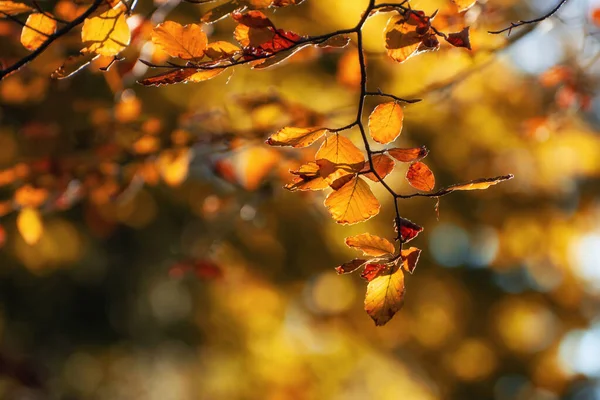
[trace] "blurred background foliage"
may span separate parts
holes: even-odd
[[[342,238],[367,231],[392,238],[393,207],[379,185],[372,185],[383,206],[381,214],[366,224],[348,227],[336,225],[327,215],[321,194],[290,193],[280,188],[291,179],[286,172],[311,156],[315,149],[304,152],[268,148],[262,143],[269,133],[286,124],[328,120],[327,126],[344,125],[353,119],[358,75],[355,50],[304,50],[278,67],[258,72],[242,67],[204,83],[145,88],[134,83],[148,71],[135,61],[137,52],[155,58],[146,36],[156,17],[195,23],[209,7],[168,0],[140,1],[135,15],[143,33],[108,72],[99,72],[103,59],[69,80],[48,79],[78,38],[60,40],[27,68],[0,82],[0,216],[0,399],[269,399],[400,399],[600,400],[600,104],[597,100],[600,1],[570,0],[556,17],[500,37],[485,32],[548,11],[551,1],[481,0],[464,18],[451,15],[446,1],[416,0],[410,4],[429,13],[439,8],[442,27],[471,25],[473,52],[447,47],[397,65],[385,56],[382,31],[388,17],[375,15],[365,27],[370,87],[423,102],[405,107],[405,130],[396,143],[402,147],[428,145],[428,162],[441,186],[487,176],[515,173],[515,180],[483,192],[457,193],[442,199],[438,220],[432,199],[402,201],[401,214],[426,228],[414,243],[424,251],[415,274],[407,278],[406,306],[388,325],[377,329],[362,308],[365,285],[358,276],[337,276],[332,268],[353,256]],[[303,34],[317,34],[354,26],[366,1],[308,0],[299,6],[279,10],[271,16],[277,26]],[[18,43],[19,26],[0,19],[0,47],[3,59],[24,54]],[[231,40],[232,20],[205,27],[211,40]],[[411,193],[401,170],[386,179],[393,188]],[[43,5],[69,13],[78,4],[63,0]]]

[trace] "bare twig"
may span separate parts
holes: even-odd
[[[517,22],[512,22],[510,26],[507,27],[500,30],[494,31],[488,31],[488,33],[493,34],[499,34],[508,31],[509,36],[514,28],[529,24],[533,24],[538,23],[544,20],[549,18],[558,12],[559,10],[568,0],[560,0],[558,4],[551,10],[547,13],[537,18],[532,19],[528,20],[521,20]]]

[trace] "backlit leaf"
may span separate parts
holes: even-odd
[[[365,310],[371,317],[378,326],[384,325],[402,308],[405,294],[404,275],[402,269],[397,266],[393,266],[388,269],[378,272],[376,276],[371,279],[368,284],[365,299]]]
[[[376,257],[387,256],[391,256],[395,251],[394,245],[386,239],[367,233],[366,233],[346,238],[345,242],[347,246],[363,251],[364,255]]]
[[[325,200],[325,205],[335,221],[341,224],[352,224],[368,220],[379,213],[380,204],[371,191],[367,183],[360,178],[355,177],[338,190],[331,193]]]
[[[393,171],[395,164],[394,160],[388,156],[384,154],[377,154],[372,157],[373,165],[375,170],[382,179],[383,179]],[[373,172],[367,172],[364,176],[369,179],[376,182],[379,180]],[[366,161],[362,171],[370,170],[370,165]]]
[[[231,43],[224,41],[216,41],[208,44],[204,54],[213,60],[217,60],[226,59],[232,56],[241,50],[239,47]]]
[[[406,178],[411,186],[419,190],[427,192],[432,190],[435,186],[435,178],[432,172],[427,165],[421,162],[416,162],[411,164],[406,174]]]
[[[453,185],[441,190],[440,193],[446,194],[455,191],[485,190],[492,186],[511,179],[515,176],[511,175],[506,175],[498,177],[478,179],[465,183]]]
[[[412,274],[416,268],[417,263],[419,259],[421,253],[420,249],[413,247],[408,248],[410,249],[403,250],[401,251],[402,267],[403,269]]]
[[[364,167],[364,154],[347,138],[338,134],[334,134],[326,138],[315,156],[316,161],[320,168],[321,176],[326,179],[328,183],[332,184],[339,179],[358,172]]]
[[[27,244],[32,245],[38,242],[43,232],[43,225],[40,213],[37,209],[30,207],[24,207],[19,213],[17,217],[17,229]]]
[[[417,53],[422,42],[423,38],[416,31],[416,26],[405,22],[405,18],[402,16],[393,16],[389,21],[385,31],[385,45],[388,55],[397,62],[401,63]]]
[[[395,102],[388,102],[377,106],[369,117],[369,128],[371,136],[375,141],[384,144],[394,141],[401,134],[403,123],[403,111],[400,105]]]
[[[207,46],[207,39],[206,35],[202,30],[200,25],[192,24],[183,26],[173,21],[165,21],[154,28],[152,35],[152,42],[172,57],[177,57],[186,60],[198,59],[203,57]]]
[[[400,228],[400,237],[401,243],[406,243],[410,241],[416,237],[419,233],[423,231],[422,227],[405,218],[396,218],[394,222],[394,228],[397,233]]]
[[[476,2],[476,0],[451,0],[458,8],[459,12],[463,12],[467,10],[473,6]]]
[[[303,165],[296,171],[290,171],[291,174],[296,175],[293,182],[284,186],[287,190],[294,191],[299,190],[303,191],[308,190],[321,190],[330,186],[321,176],[319,170],[319,166],[314,162],[310,162]]]
[[[366,265],[362,273],[361,272],[361,277],[369,282],[370,282],[374,279],[380,274],[386,271],[389,267],[387,264],[377,264],[371,263]]]
[[[32,51],[35,50],[47,40],[48,36],[55,33],[57,25],[56,21],[47,15],[40,13],[29,14],[26,22],[26,26],[23,29],[21,35],[21,42],[25,48]]]
[[[131,36],[129,28],[127,24],[124,11],[116,9],[109,9],[109,10],[97,16],[91,18],[87,18],[84,22],[81,33],[82,40],[87,46],[85,51],[91,52],[105,56],[115,56],[129,45]]]
[[[350,273],[354,271],[364,265],[367,261],[368,260],[362,259],[355,259],[353,260],[345,263],[335,268],[336,272],[339,274],[345,274]]]
[[[12,15],[10,16],[34,10],[26,4],[10,1],[0,1],[0,18],[4,18],[5,14]]]
[[[348,36],[342,35],[336,35],[319,44],[318,47],[326,48],[327,47],[339,48],[343,48],[347,46],[350,42],[350,38]]]
[[[266,143],[273,146],[291,146],[296,148],[307,147],[324,135],[328,131],[324,128],[313,127],[309,128],[303,128],[287,127],[280,130],[267,139]]]
[[[137,82],[145,86],[156,86],[180,83],[195,82],[195,83],[204,81],[210,79],[219,75],[225,71],[225,68],[214,68],[202,70],[198,70],[190,68],[180,69],[170,71],[157,75],[139,81]]]
[[[452,33],[448,34],[445,40],[449,43],[455,47],[462,47],[471,50],[471,47],[469,33],[469,27],[465,27],[462,31],[456,33]]]
[[[388,154],[397,160],[401,162],[411,162],[420,160],[428,155],[428,149],[424,146],[417,148],[393,148],[387,150]]]

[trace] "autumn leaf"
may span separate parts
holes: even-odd
[[[471,47],[469,33],[469,27],[465,27],[462,31],[456,33],[452,33],[448,34],[445,40],[449,43],[455,47],[462,47],[471,50]]]
[[[11,16],[31,11],[34,10],[26,4],[10,1],[0,1],[0,18],[4,18],[7,14]]]
[[[420,248],[410,247],[409,249],[403,250],[401,252],[402,268],[408,272],[412,274],[416,268],[421,252]]]
[[[388,269],[377,271],[377,273],[369,282],[367,288],[364,305],[366,311],[374,321],[377,326],[381,326],[387,323],[403,306],[405,292],[404,277],[402,269],[395,265]]]
[[[180,149],[182,150],[163,151],[158,158],[156,162],[157,168],[162,178],[167,185],[174,187],[181,185],[187,177],[189,172],[189,164],[193,155],[189,149]]]
[[[336,272],[339,274],[345,274],[353,272],[368,262],[367,260],[363,259],[355,259],[353,260],[345,263],[335,268]]]
[[[316,162],[320,168],[321,176],[326,179],[329,184],[333,184],[336,181],[347,176],[352,175],[360,171],[364,165],[364,155],[349,139],[336,133],[326,138],[317,152],[315,156]]]
[[[458,7],[458,11],[461,12],[467,11],[469,9],[476,3],[476,0],[450,0]]]
[[[397,62],[401,63],[413,56],[428,51],[438,50],[439,44],[434,35],[429,34],[429,18],[425,16],[422,11],[412,11],[407,17],[399,15],[391,17],[385,30],[385,45],[388,55]]]
[[[309,146],[324,135],[328,131],[324,128],[313,127],[309,128],[304,128],[286,127],[273,134],[267,139],[266,143],[272,146],[289,146],[297,148],[305,147]]]
[[[336,48],[343,48],[347,46],[350,42],[350,38],[348,36],[342,35],[336,35],[326,40],[322,43],[318,44],[318,47],[325,48],[329,47]]]
[[[363,255],[376,257],[387,256],[391,256],[395,251],[394,245],[386,239],[367,233],[366,233],[346,238],[345,242],[347,246],[354,248],[363,252]]]
[[[87,18],[84,22],[81,33],[82,41],[88,46],[83,50],[86,52],[91,52],[105,56],[115,56],[129,45],[131,36],[129,28],[127,24],[124,12],[117,9],[109,9],[109,10],[95,17]]]
[[[390,267],[386,264],[382,264],[370,263],[366,265],[365,265],[364,269],[360,276],[368,282],[370,282],[377,277],[380,273],[385,272],[388,267]]]
[[[204,54],[211,59],[215,61],[217,60],[226,59],[231,57],[241,50],[239,47],[231,43],[224,41],[216,41],[208,44]]]
[[[188,60],[199,59],[203,57],[207,46],[207,38],[200,25],[192,24],[183,26],[173,21],[167,21],[155,27],[152,33],[152,42],[160,48],[170,56]]]
[[[392,172],[395,166],[395,161],[388,156],[384,154],[377,154],[372,157],[373,166],[378,175],[383,179]],[[376,176],[373,172],[368,172],[363,175],[369,179],[376,182],[380,180]],[[370,171],[370,164],[365,162],[362,172]]]
[[[319,167],[315,162],[310,162],[303,165],[296,171],[290,171],[291,174],[296,175],[293,182],[283,186],[288,190],[292,191],[301,190],[299,191],[312,190],[321,190],[326,188],[330,185],[320,176]]]
[[[396,148],[388,149],[387,152],[392,157],[401,162],[412,162],[420,160],[428,155],[428,149],[424,146],[416,148]]]
[[[355,177],[338,190],[331,193],[325,200],[325,205],[335,221],[341,224],[352,224],[365,221],[378,214],[381,205],[371,191],[367,183],[359,177]]]
[[[423,231],[423,228],[420,226],[407,219],[399,217],[395,219],[394,224],[394,228],[397,233],[400,228],[400,239],[401,243],[406,243],[410,241],[416,237],[419,233]]]
[[[372,138],[377,142],[384,144],[394,141],[401,134],[403,123],[403,111],[400,105],[395,102],[388,102],[377,106],[369,117],[369,130]]]
[[[196,83],[211,79],[219,75],[225,71],[225,68],[212,68],[203,70],[199,70],[191,68],[187,68],[185,69],[178,69],[170,71],[157,75],[138,81],[138,83],[147,86],[158,86],[171,84],[192,82]]]
[[[56,20],[45,14],[39,13],[29,14],[26,22],[26,26],[24,26],[21,35],[21,42],[25,48],[31,51],[35,50],[43,44],[47,40],[49,36],[55,33],[57,25]]]
[[[230,1],[215,7],[202,16],[201,22],[206,23],[212,23],[216,22],[225,17],[231,13],[238,10],[242,7],[237,1]]]
[[[416,162],[411,164],[406,174],[406,178],[411,186],[419,190],[427,192],[432,190],[435,186],[435,178],[432,172],[427,165],[421,162]]]
[[[30,245],[33,245],[38,242],[42,235],[43,231],[43,225],[40,213],[37,209],[30,207],[24,207],[19,213],[17,217],[17,228],[26,243]]]
[[[514,178],[515,177],[511,174],[492,178],[486,178],[478,179],[465,183],[457,184],[444,188],[434,194],[440,196],[456,191],[484,190],[492,186],[497,184]]]

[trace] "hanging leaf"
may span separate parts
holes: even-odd
[[[29,14],[26,22],[26,26],[24,26],[21,35],[21,42],[25,48],[31,51],[35,50],[43,44],[47,40],[49,36],[55,33],[57,25],[56,20],[45,14],[39,13]]]
[[[369,117],[369,130],[372,138],[377,142],[384,144],[394,141],[401,134],[403,123],[403,111],[400,105],[395,102],[389,102],[377,106]]]
[[[382,179],[383,179],[393,171],[395,165],[395,161],[388,156],[384,154],[378,154],[372,157],[373,165],[375,170]],[[369,179],[376,182],[379,181],[375,174],[373,172],[369,172],[363,175]],[[370,165],[366,162],[361,172],[365,172],[370,170]]]
[[[336,133],[326,138],[315,156],[316,162],[320,169],[321,176],[330,184],[332,184],[341,178],[355,174],[363,168],[364,164],[364,155],[349,139]]]
[[[401,63],[413,56],[428,51],[437,50],[439,43],[436,38],[429,33],[430,27],[429,18],[421,11],[414,11],[405,16],[400,15],[391,17],[385,30],[385,45],[389,56],[396,61]]]
[[[355,177],[338,190],[331,193],[325,200],[325,205],[335,221],[341,224],[352,224],[365,221],[378,214],[381,205],[371,191],[367,183],[360,178]]]
[[[462,31],[456,33],[452,33],[448,34],[445,40],[449,43],[455,47],[462,47],[471,50],[471,47],[469,33],[469,27],[465,27]]]
[[[191,68],[186,68],[184,69],[177,69],[138,81],[138,83],[147,86],[158,86],[171,84],[192,82],[196,83],[208,80],[217,76],[224,72],[226,68],[214,68],[203,70],[198,70]]]
[[[412,162],[420,160],[428,155],[428,149],[424,146],[417,148],[393,148],[387,150],[388,154],[397,160],[401,162]]]
[[[177,57],[186,60],[191,60],[203,58],[207,45],[207,37],[200,26],[201,25],[193,24],[183,26],[173,21],[167,21],[155,27],[152,33],[152,42],[172,57]]]
[[[387,256],[392,256],[395,251],[395,246],[386,239],[367,233],[366,233],[346,238],[345,241],[346,245],[352,248],[363,251],[363,255],[376,257]]]
[[[410,249],[402,250],[401,252],[402,268],[408,272],[412,274],[416,268],[417,263],[419,259],[421,253],[420,249],[413,247],[408,248]]]
[[[0,1],[0,18],[4,18],[6,14],[12,16],[31,11],[33,10],[31,7],[25,4],[11,1]]]
[[[129,28],[127,24],[124,11],[117,9],[109,9],[109,10],[95,17],[87,18],[84,22],[81,33],[82,42],[86,44],[85,52],[91,52],[105,56],[115,56],[129,45],[131,36]]]
[[[40,213],[37,209],[30,207],[24,207],[19,213],[17,217],[17,228],[26,243],[30,245],[33,245],[38,242],[42,235],[43,231],[43,225]]]
[[[336,272],[339,274],[345,274],[353,272],[357,269],[364,265],[367,261],[368,260],[360,259],[355,259],[353,260],[345,263],[335,268]]]
[[[296,171],[290,171],[291,174],[296,175],[296,177],[293,182],[284,186],[287,189],[291,191],[300,190],[302,191],[307,190],[321,190],[326,188],[330,185],[320,176],[319,167],[315,162],[310,162],[307,164],[303,165]]]
[[[329,47],[334,48],[343,48],[347,46],[350,42],[350,38],[348,36],[342,35],[336,35],[317,45],[318,47],[325,48]]]
[[[416,237],[419,233],[423,231],[422,227],[405,218],[396,218],[394,222],[394,228],[396,233],[398,233],[398,229],[400,229],[400,239],[402,244],[406,243],[410,241]]]
[[[328,132],[325,128],[312,127],[310,128],[302,128],[286,127],[273,134],[267,139],[266,143],[272,146],[289,146],[297,148],[305,147],[309,146]]]
[[[367,281],[367,282],[371,282],[374,279],[380,274],[384,272],[389,266],[386,264],[375,264],[371,263],[366,265],[362,273],[361,272],[361,277]]]
[[[381,326],[387,323],[403,305],[405,291],[404,276],[402,269],[395,265],[389,268],[378,270],[371,278],[368,284],[365,299],[365,310],[371,317],[377,326]]]
[[[432,172],[427,165],[421,162],[416,162],[411,164],[406,174],[406,178],[411,186],[419,190],[427,192],[432,191],[435,185],[435,178]]]
[[[216,41],[208,44],[205,51],[205,55],[215,61],[218,60],[227,59],[231,57],[241,50],[239,47],[231,43],[224,41]]]
[[[476,3],[476,0],[450,0],[458,7],[458,11],[461,12],[467,11],[469,9]]]
[[[484,190],[489,188],[489,187],[497,184],[514,178],[515,177],[511,174],[508,175],[490,178],[477,179],[466,183],[456,184],[440,190],[433,194],[437,196],[442,196],[450,193],[454,191]]]

